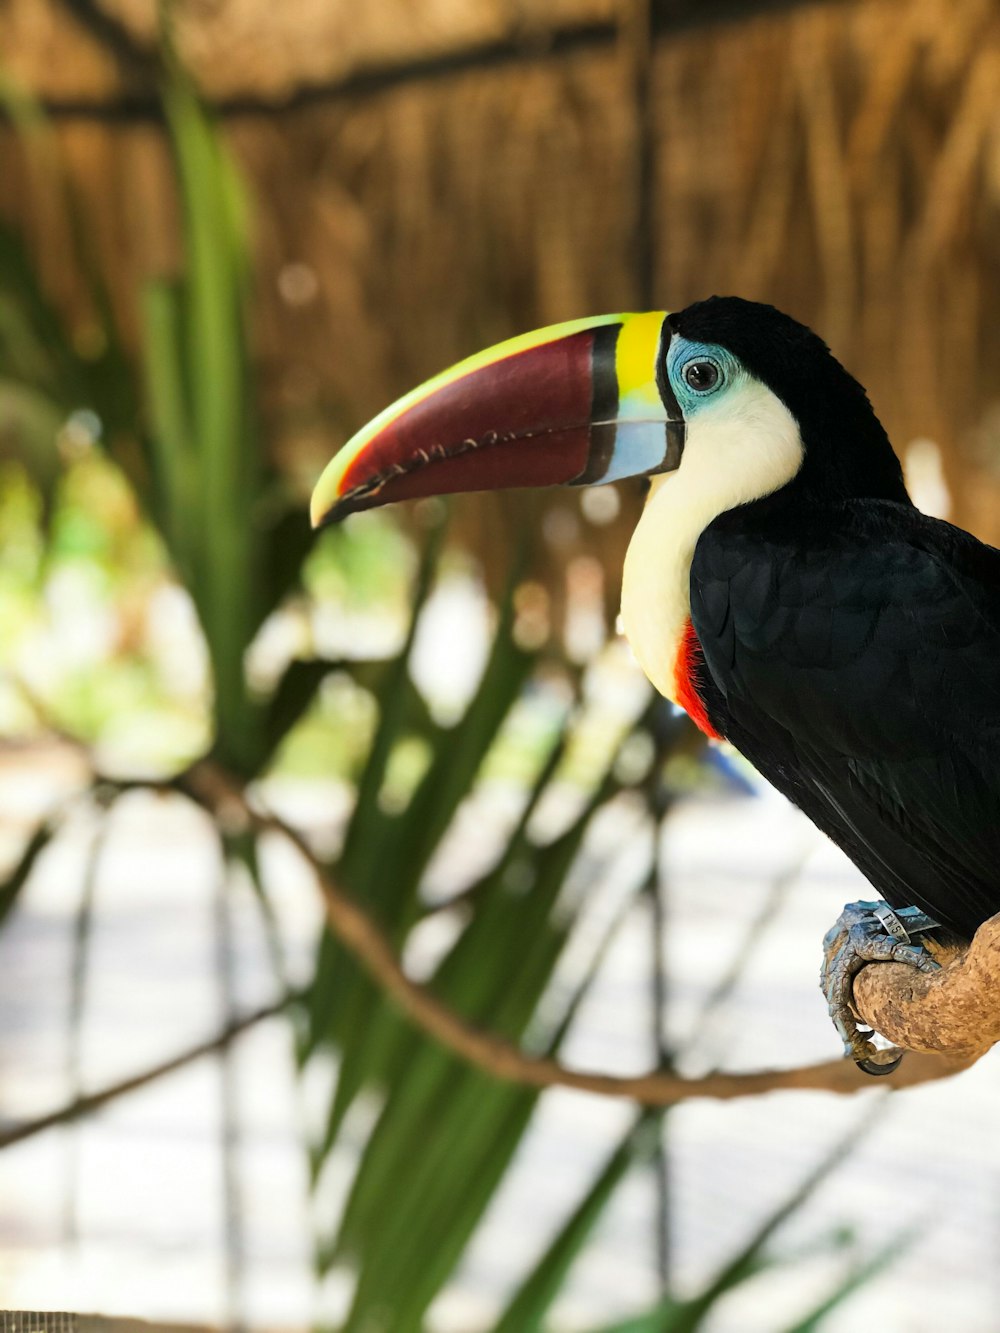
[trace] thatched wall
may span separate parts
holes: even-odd
[[[539,323],[633,305],[640,299],[636,239],[641,135],[629,42],[593,38],[546,56],[537,35],[563,24],[605,25],[642,7],[599,0],[440,0],[434,5],[313,0],[278,6],[254,0],[177,0],[177,40],[209,99],[233,99],[225,119],[258,201],[256,337],[274,444],[305,479],[360,420],[411,383],[477,346]],[[990,0],[865,0],[800,6],[740,22],[662,32],[654,50],[647,131],[652,135],[654,289],[657,303],[676,306],[718,290],[771,300],[816,326],[864,381],[898,445],[928,434],[945,448],[959,520],[1000,541],[1000,259],[1000,11]],[[108,48],[67,15],[70,8],[93,15],[94,0],[8,0],[0,9],[0,45],[10,72],[58,109],[57,132],[86,205],[98,252],[127,315],[141,275],[174,262],[174,223],[159,127],[123,112],[111,122],[94,117],[126,93],[142,115],[142,44],[155,41],[154,0],[101,0],[104,13],[121,18],[134,41]],[[253,104],[348,76],[362,67],[521,37],[534,32],[533,55],[350,97],[318,95],[264,115]],[[34,185],[9,133],[0,135],[0,210],[27,223],[53,290],[70,305],[76,300],[59,210],[50,191]],[[605,529],[600,537],[618,552],[623,534]]]

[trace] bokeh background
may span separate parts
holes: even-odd
[[[86,1310],[198,1326],[399,1333],[887,1330],[996,1329],[1000,1234],[999,1075],[991,1057],[956,1079],[888,1095],[777,1091],[727,1102],[688,1097],[660,1112],[564,1090],[528,1091],[467,1067],[408,1023],[324,927],[323,876],[363,903],[416,979],[469,1020],[575,1066],[626,1074],[659,1065],[685,1075],[806,1066],[838,1053],[815,983],[823,931],[864,886],[842,858],[730,753],[712,749],[648,689],[615,629],[622,557],[643,497],[639,485],[546,495],[470,496],[359,516],[315,539],[305,516],[310,486],[335,449],[394,396],[461,356],[519,331],[592,312],[679,306],[717,291],[771,301],[814,326],[867,386],[923,507],[1000,541],[1000,230],[1000,7],[992,0],[468,0],[264,3],[248,0],[0,0],[0,1149],[0,1308]]]

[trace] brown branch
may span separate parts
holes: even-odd
[[[294,844],[311,868],[321,892],[329,928],[416,1026],[455,1054],[494,1077],[532,1087],[563,1087],[607,1096],[626,1097],[648,1106],[667,1106],[691,1097],[729,1099],[781,1090],[815,1090],[843,1094],[872,1088],[872,1080],[846,1058],[796,1068],[690,1078],[659,1070],[635,1076],[616,1076],[568,1068],[554,1059],[528,1055],[515,1044],[472,1025],[407,976],[389,940],[368,913],[337,885],[300,834],[278,817],[255,806],[240,783],[215,762],[206,759],[166,782],[122,783],[95,773],[95,785],[110,789],[143,786],[182,793],[205,810],[222,828],[235,832],[248,828],[278,833]],[[884,1035],[913,1051],[891,1078],[896,1090],[946,1077],[970,1066],[997,1040],[998,1015],[979,1029],[985,997],[991,996],[1000,963],[1000,928],[995,919],[982,928],[968,954],[941,973],[928,978],[907,967],[883,963],[867,966],[855,981],[855,999],[862,1017]],[[947,1008],[953,1003],[974,1016],[958,1033],[948,1026]],[[929,1034],[919,1026],[921,996],[933,992],[930,1012],[936,1015]],[[10,678],[42,719],[45,707],[18,677]],[[86,755],[86,747],[60,729],[58,735]],[[978,1030],[980,1041],[969,1039]]]
[[[275,816],[253,806],[242,789],[217,765],[209,761],[197,764],[177,780],[176,786],[220,821],[231,827],[241,821],[259,831],[276,831],[293,843],[311,867],[322,893],[329,927],[383,989],[419,1028],[460,1057],[495,1077],[533,1087],[564,1087],[607,1096],[627,1097],[647,1106],[666,1106],[691,1097],[726,1099],[787,1089],[816,1090],[845,1093],[871,1088],[871,1079],[856,1068],[852,1061],[840,1059],[804,1067],[739,1074],[714,1073],[701,1078],[688,1078],[660,1070],[636,1076],[616,1076],[567,1068],[554,1059],[530,1056],[512,1043],[468,1023],[425,988],[407,977],[393,948],[379,927],[363,908],[341,890],[297,832]],[[949,1076],[972,1063],[976,1056],[958,1055],[952,1058],[919,1054],[910,1057],[892,1079],[895,1089]]]
[[[62,7],[80,27],[110,54],[124,71],[147,77],[157,74],[159,68],[159,56],[156,47],[143,45],[124,22],[107,11],[95,0],[61,0]]]
[[[865,967],[853,983],[855,1008],[866,1023],[905,1050],[973,1062],[1000,1040],[1000,913],[983,923],[967,949],[952,948],[938,957],[943,969],[931,975],[902,964],[880,963]]]
[[[228,119],[287,115],[316,106],[358,101],[417,84],[430,83],[464,74],[535,64],[590,49],[611,48],[617,33],[615,23],[591,22],[534,34],[529,38],[483,42],[450,51],[431,53],[407,62],[364,66],[341,78],[297,85],[282,95],[267,97],[248,90],[217,98],[206,96],[204,101],[213,114]],[[161,123],[165,118],[162,100],[155,91],[138,90],[109,98],[67,97],[43,97],[38,100],[45,113],[55,119],[82,119],[110,124]],[[0,103],[0,120],[7,113]]]
[[[5,1128],[0,1128],[0,1149],[8,1147],[56,1126],[70,1122],[99,1110],[122,1097],[185,1067],[203,1057],[223,1050],[251,1027],[282,1012],[289,1004],[303,997],[297,993],[290,993],[275,1003],[258,1009],[233,1022],[217,1035],[169,1059],[96,1092],[78,1097],[60,1108],[41,1117]]]
[[[500,40],[478,43],[451,51],[429,54],[404,63],[363,67],[342,78],[296,86],[283,96],[268,98],[249,91],[218,98],[206,97],[206,104],[215,115],[228,118],[282,115],[317,105],[359,100],[416,84],[424,84],[458,75],[532,64],[587,50],[610,49],[620,36],[616,22],[592,21]],[[743,22],[759,16],[812,5],[840,3],[844,0],[717,0],[707,5],[701,0],[657,0],[652,6],[652,33],[656,39],[692,29]],[[54,119],[83,119],[107,124],[160,123],[165,119],[161,100],[155,93],[142,91],[109,98],[65,97],[38,98],[44,112]],[[141,59],[147,50],[130,40],[130,54]],[[76,0],[77,8],[83,4],[92,17],[95,7],[90,0]],[[0,121],[8,112],[0,104]],[[103,29],[105,44],[111,30]]]

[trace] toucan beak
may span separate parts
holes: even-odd
[[[589,485],[672,470],[679,465],[685,430],[678,411],[668,414],[657,382],[671,331],[664,312],[606,315],[552,326],[499,344],[436,376],[389,407],[351,439],[325,469],[313,494],[310,512],[314,528],[352,513],[407,498],[466,491],[558,485]]]

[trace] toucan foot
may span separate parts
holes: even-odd
[[[853,980],[865,965],[878,961],[907,963],[925,972],[938,971],[938,965],[912,937],[938,927],[939,923],[915,907],[894,910],[885,903],[860,901],[846,906],[837,921],[823,939],[824,956],[820,981],[832,1020],[844,1044],[844,1050],[866,1074],[880,1076],[892,1073],[902,1060],[903,1052],[894,1047],[880,1048],[872,1040],[876,1033],[859,1023],[853,1004]]]

